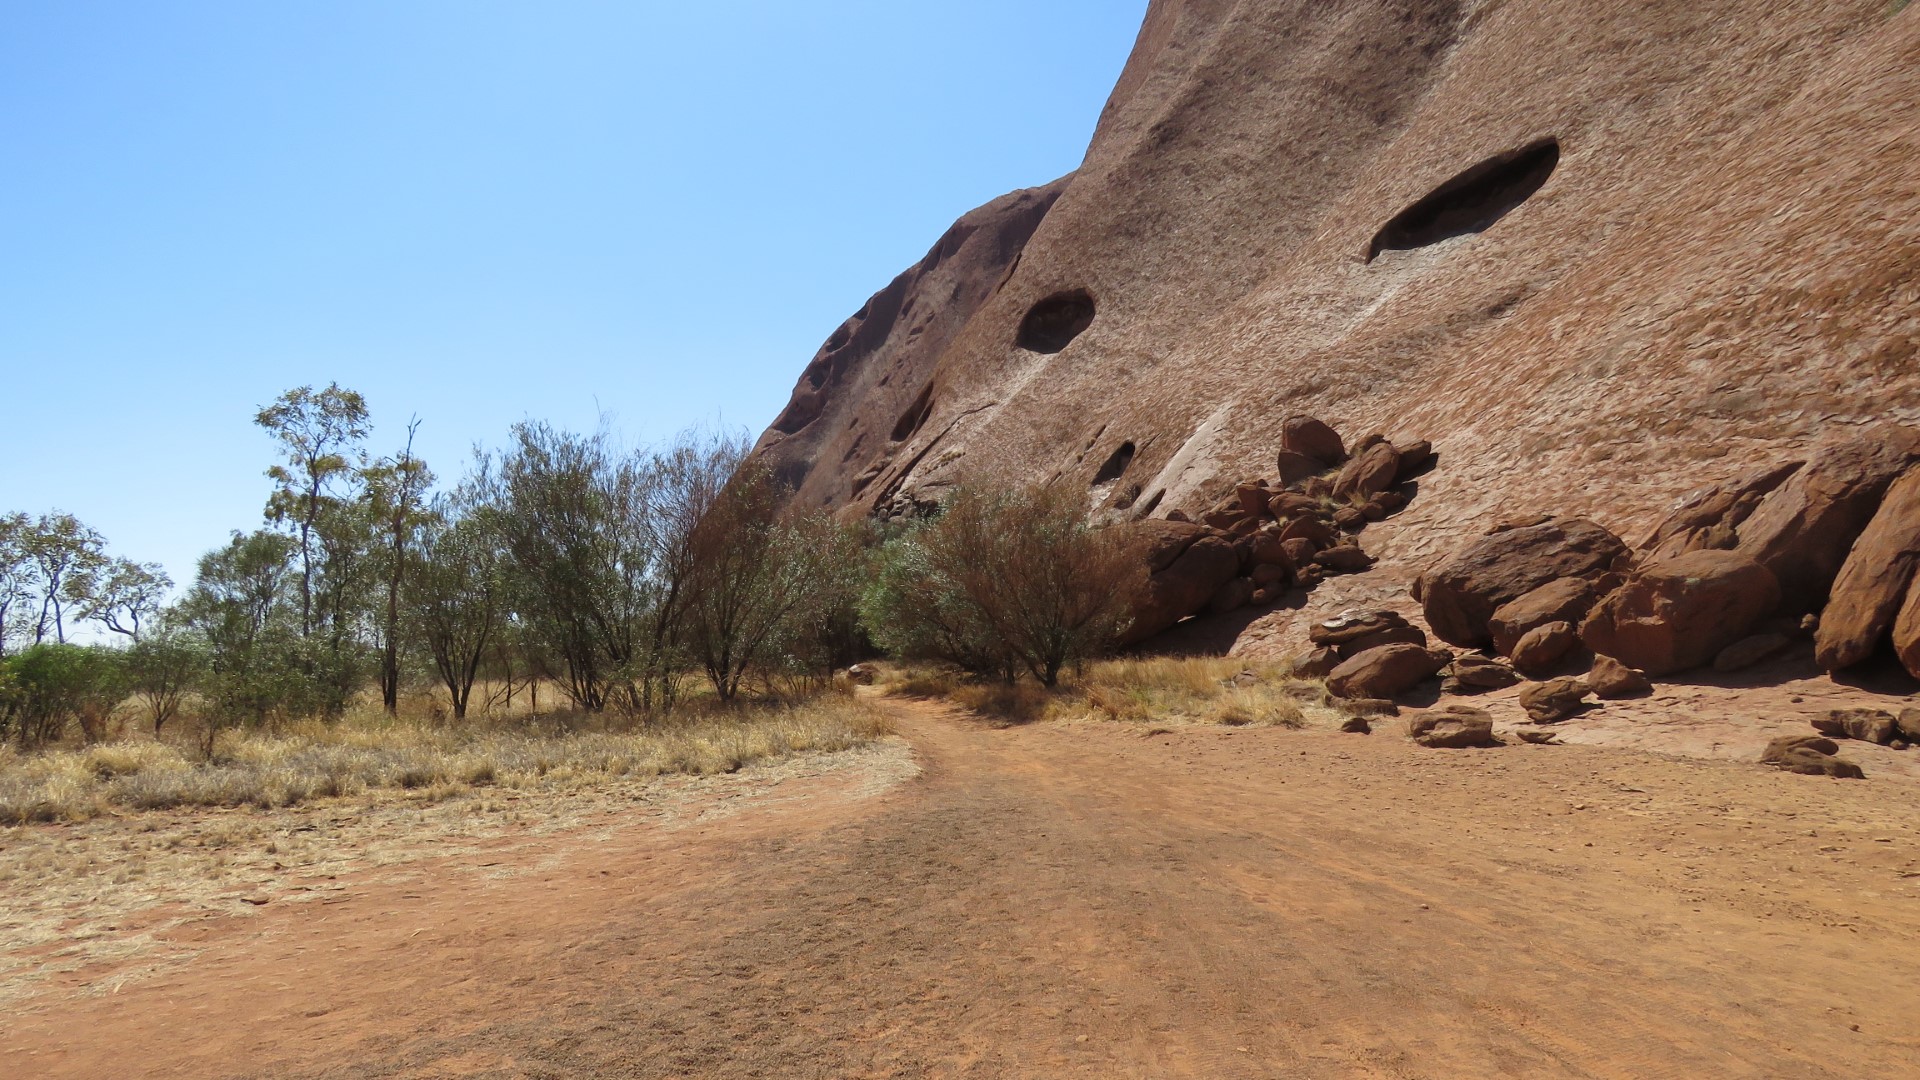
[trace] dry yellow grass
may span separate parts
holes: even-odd
[[[171,744],[140,738],[79,749],[27,754],[0,748],[0,825],[81,820],[116,810],[161,810],[182,807],[287,807],[312,800],[399,789],[432,800],[477,787],[556,792],[609,780],[674,774],[713,775],[786,754],[851,748],[890,732],[885,714],[851,696],[830,695],[798,706],[717,712],[628,732],[557,732],[550,734],[481,725],[451,727],[375,714],[353,716],[332,724],[308,723],[276,734],[232,732],[223,737],[211,763]]]
[[[1127,722],[1154,722],[1301,727],[1317,719],[1336,721],[1342,715],[1328,703],[1323,682],[1292,678],[1282,666],[1211,657],[1145,657],[1098,661],[1069,676],[1052,692],[1026,679],[1013,684],[965,681],[939,669],[883,668],[881,683],[889,694],[942,698],[986,716],[1019,724],[1039,720],[1100,719]]]

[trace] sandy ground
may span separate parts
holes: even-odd
[[[1052,723],[998,731],[925,704],[899,703],[905,743],[675,795],[670,813],[645,806],[540,835],[509,835],[335,877],[337,902],[245,904],[173,927],[152,948],[191,948],[191,958],[132,980],[107,963],[51,979],[0,1019],[0,1075],[25,1077],[1134,1076],[1259,1077],[1914,1077],[1920,1066],[1920,786],[1899,778],[1852,783],[1784,775],[1750,765],[1579,745],[1450,752],[1418,749],[1386,723],[1373,737],[1311,731]]]

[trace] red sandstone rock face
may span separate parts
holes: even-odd
[[[1745,637],[1752,625],[1778,608],[1782,592],[1773,574],[1754,559],[1734,551],[1698,550],[1640,568],[1623,585],[1599,602],[1581,628],[1581,639],[1597,653],[1657,676],[1709,664],[1722,649]]]
[[[1869,657],[1895,623],[1920,563],[1920,471],[1910,471],[1892,485],[1872,520],[1855,543],[1833,587],[1831,598],[1821,615],[1816,641],[1816,658],[1823,668],[1833,671],[1859,664]]]
[[[1627,547],[1609,531],[1591,521],[1552,519],[1541,523],[1496,531],[1417,579],[1416,596],[1422,603],[1429,624],[1440,639],[1459,646],[1484,646],[1494,642],[1493,620],[1497,611],[1547,585],[1566,578],[1603,579],[1627,558]],[[1567,618],[1565,612],[1551,610],[1552,618]]]
[[[809,503],[862,514],[937,496],[958,478],[1085,484],[1091,505],[1114,517],[1204,511],[1245,477],[1270,474],[1286,417],[1309,413],[1344,431],[1429,435],[1442,465],[1376,548],[1381,573],[1409,578],[1504,514],[1548,506],[1639,535],[1680,494],[1808,455],[1825,437],[1869,420],[1920,416],[1920,319],[1913,295],[1914,222],[1920,219],[1920,7],[1890,16],[1881,2],[1669,0],[1641,4],[1212,0],[1156,0],[1081,167],[1069,181],[969,214],[972,232],[878,298],[838,351],[823,351],[762,446]]]

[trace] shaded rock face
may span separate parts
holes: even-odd
[[[1832,671],[1854,666],[1868,659],[1893,628],[1909,598],[1916,570],[1920,568],[1920,470],[1913,470],[1894,482],[1868,525],[1852,547],[1840,571],[1816,633],[1816,658],[1823,668]]]
[[[760,438],[754,451],[794,490],[798,505],[838,507],[863,497],[878,497],[898,471],[898,446],[918,435],[944,402],[935,391],[939,358],[997,289],[1067,185],[1067,177],[1043,187],[1012,193],[967,214],[946,233],[921,262],[900,275],[832,334],[801,375],[788,405]],[[1029,336],[1046,339],[1073,331],[1080,312],[1040,313]]]
[[[1766,567],[1778,580],[1785,609],[1797,613],[1820,610],[1855,541],[1869,525],[1891,483],[1920,458],[1920,432],[1888,425],[1860,438],[1827,447],[1757,504],[1750,517],[1739,525],[1736,549]]]
[[[1160,570],[1149,575],[1143,588],[1134,597],[1132,622],[1124,637],[1123,645],[1145,640],[1171,627],[1183,618],[1210,605],[1228,583],[1236,580],[1241,564],[1241,557],[1230,542],[1218,536],[1202,535],[1186,546]]]
[[[1492,621],[1497,610],[1545,585],[1570,577],[1590,581],[1603,579],[1625,561],[1629,551],[1617,536],[1593,522],[1577,519],[1554,519],[1536,525],[1502,530],[1485,537],[1415,582],[1415,597],[1421,601],[1429,625],[1442,640],[1464,647],[1490,646],[1494,639]]]
[[[1781,590],[1772,573],[1754,559],[1735,551],[1698,550],[1638,569],[1590,613],[1581,629],[1581,639],[1595,652],[1656,676],[1698,667],[1710,662],[1725,648],[1746,636],[1749,629],[1779,606]]]
[[[1427,434],[1447,467],[1418,513],[1436,551],[1458,548],[1498,506],[1556,506],[1640,533],[1660,505],[1710,480],[1803,459],[1828,432],[1920,406],[1910,230],[1920,211],[1911,123],[1915,45],[1912,9],[1889,18],[1886,3],[1742,2],[1631,4],[1209,0],[1156,0],[1072,179],[986,206],[828,343],[761,444],[804,505],[864,514],[936,499],[957,480],[1082,483],[1103,515],[1198,515],[1236,478],[1268,474],[1286,417],[1306,411],[1349,431]],[[1788,514],[1769,517],[1739,494],[1652,558],[1679,555],[1724,523],[1764,563],[1793,546]],[[1095,313],[1065,302],[1035,323],[1078,332],[1022,345],[1022,328],[1048,300],[1080,294]],[[1811,564],[1811,585],[1840,566]],[[1790,601],[1807,583],[1784,574]]]

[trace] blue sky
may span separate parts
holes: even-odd
[[[419,415],[419,448],[444,478],[460,472],[474,443],[497,444],[510,423],[530,416],[585,430],[604,412],[631,443],[654,442],[696,422],[762,430],[821,341],[870,294],[919,257],[957,215],[1010,189],[1045,182],[1075,168],[1143,16],[1147,0],[969,0],[965,3],[630,2],[433,0],[118,3],[0,0],[0,511],[66,509],[106,533],[116,554],[161,561],[183,582],[201,552],[258,521],[273,447],[249,419],[284,388],[337,381],[368,395],[381,452]]]

